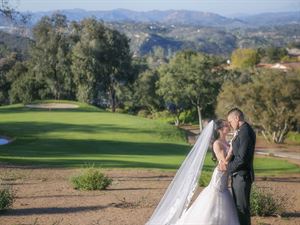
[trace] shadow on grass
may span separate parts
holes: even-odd
[[[81,167],[85,164],[94,164],[95,166],[107,168],[132,168],[169,169],[173,170],[178,168],[191,147],[182,142],[176,143],[175,141],[177,136],[171,136],[175,133],[173,129],[147,129],[144,127],[124,127],[113,124],[106,124],[78,125],[61,123],[41,122],[3,122],[2,120],[0,129],[12,134],[17,135],[17,140],[8,145],[0,146],[0,162],[9,162],[12,166],[21,165],[30,165],[36,168],[65,167]],[[59,138],[51,138],[43,137],[47,132],[51,133],[60,132],[70,133],[76,135],[80,135],[80,132],[86,134],[98,134],[93,137],[99,138],[106,133],[109,133],[114,140],[83,140],[72,138],[68,139],[63,137]],[[255,171],[261,173],[266,172],[271,173],[278,171],[284,172],[297,171],[297,167],[290,166],[284,167],[273,162],[274,166],[267,168],[260,163],[260,168],[255,168]],[[149,142],[139,140],[137,135],[143,133],[154,138]],[[203,170],[210,171],[215,167],[212,163],[207,163]],[[136,141],[124,141],[126,135],[130,135],[130,140],[136,137]],[[168,137],[169,134],[171,139],[154,140],[160,137]]]
[[[162,135],[168,135],[169,130],[164,131],[160,130],[149,129],[138,127],[122,127],[122,125],[110,124],[106,123],[104,124],[100,122],[92,125],[80,124],[79,125],[75,124],[64,123],[44,122],[33,122],[0,122],[1,128],[2,131],[13,136],[18,135],[21,139],[23,136],[27,137],[36,138],[35,136],[39,135],[45,133],[43,134],[54,132],[61,132],[62,134],[66,132],[83,132],[87,134],[92,133],[113,133],[136,134],[143,133],[148,134],[156,134],[158,133]]]
[[[115,124],[104,124],[99,121],[99,123],[95,118],[95,122],[91,125],[87,124],[78,124],[47,122],[0,122],[0,134],[17,139],[8,145],[0,146],[0,150],[10,146],[23,145],[26,149],[26,145],[33,142],[37,145],[40,145],[42,149],[44,145],[52,145],[56,147],[65,146],[66,143],[71,144],[70,141],[74,142],[73,145],[79,143],[85,145],[86,142],[93,142],[94,140],[69,139],[71,134],[77,137],[83,133],[86,135],[89,134],[96,134],[97,136],[92,137],[101,139],[101,135],[104,134],[109,138],[114,138],[116,141],[128,138],[133,138],[135,134],[139,134],[146,135],[145,138],[149,138],[148,134],[155,139],[160,139],[156,142],[161,142],[161,140],[180,141],[183,143],[184,139],[184,134],[181,130],[169,129],[172,127],[164,126],[158,128],[156,123],[152,126],[147,127],[133,126],[127,126]],[[50,133],[58,133],[51,137],[46,136]],[[38,146],[29,146],[34,149]],[[55,137],[61,135],[60,139]],[[65,139],[63,137],[67,135]]]
[[[4,217],[7,216],[28,216],[33,215],[52,214],[61,214],[74,213],[91,211],[103,209],[114,206],[111,204],[107,204],[109,205],[101,206],[92,206],[72,207],[60,207],[38,208],[34,208],[14,209],[10,209],[2,212],[0,215]]]
[[[127,169],[134,168],[154,169],[158,169],[177,170],[180,166],[180,162],[176,163],[169,164],[165,162],[158,163],[150,162],[126,161],[122,159],[118,160],[109,160],[101,159],[97,160],[71,159],[59,159],[53,160],[49,159],[41,160],[19,159],[8,159],[4,161],[6,163],[3,167],[13,169],[22,167],[30,169],[53,168],[83,168],[89,165],[93,165],[94,167],[105,168],[129,168]],[[203,171],[211,172],[214,168],[214,166],[208,165],[204,165]],[[2,166],[0,163],[0,169]],[[2,161],[0,158],[0,162]]]
[[[16,142],[9,145],[3,146],[0,147],[0,157],[25,157],[25,159],[34,158],[45,158],[43,159],[51,158],[54,160],[68,157],[75,158],[82,157],[81,162],[85,158],[99,160],[99,158],[104,160],[110,157],[121,157],[125,160],[132,157],[136,158],[144,156],[152,157],[153,156],[185,156],[191,148],[184,144],[161,143],[120,141],[92,140],[79,140],[57,139],[38,139],[28,143],[23,144]]]
[[[130,128],[118,126],[114,124],[78,125],[58,123],[36,122],[1,122],[1,130],[5,130],[8,135],[11,134],[17,135],[17,140],[8,145],[0,146],[0,161],[16,164],[26,164],[50,166],[61,166],[66,167],[79,166],[86,163],[90,163],[107,167],[143,167],[150,168],[154,165],[154,168],[167,168],[174,169],[178,166],[170,166],[157,163],[150,163],[136,162],[138,157],[149,157],[149,162],[152,156],[170,156],[171,161],[175,155],[184,157],[187,153],[190,147],[184,143],[169,143],[175,139],[172,135],[174,131],[170,129],[160,130],[140,128]],[[99,134],[100,138],[102,133],[111,133],[112,138],[116,139],[115,141],[101,140],[89,140],[39,137],[48,132],[81,132],[86,134],[93,133]],[[143,140],[137,140],[137,142],[124,141],[123,134],[131,135],[131,139],[137,134],[142,133],[153,136],[153,142],[139,142]],[[167,137],[171,135],[170,141],[162,140],[159,137]],[[114,158],[122,158],[122,160],[114,160]],[[156,143],[155,138],[160,139]],[[112,157],[112,161],[107,159]],[[118,142],[118,136],[121,141]],[[132,162],[129,160],[135,158]]]

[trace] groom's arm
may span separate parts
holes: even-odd
[[[251,138],[249,134],[248,133],[248,129],[244,129],[246,130],[241,130],[239,134],[240,143],[239,147],[240,148],[235,151],[236,153],[234,158],[228,165],[228,170],[232,173],[239,171],[241,169],[245,168],[245,165],[246,167],[248,161],[251,160],[251,155],[249,151],[249,145],[251,142]]]

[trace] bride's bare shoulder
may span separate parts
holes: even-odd
[[[216,148],[220,148],[221,146],[221,142],[219,140],[215,140],[213,144],[213,145],[214,150]]]

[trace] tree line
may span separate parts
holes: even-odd
[[[230,67],[226,64],[226,59],[218,56],[210,55],[188,50],[179,52],[167,59],[160,53],[159,49],[149,58],[133,58],[130,49],[130,40],[123,34],[106,26],[102,22],[92,18],[83,20],[79,22],[68,22],[65,16],[60,14],[55,14],[50,17],[43,17],[33,29],[33,40],[27,57],[20,59],[15,55],[7,53],[5,49],[1,52],[0,69],[0,104],[27,103],[41,99],[58,99],[77,100],[102,107],[109,108],[112,112],[119,111],[143,115],[173,118],[176,126],[183,122],[190,122],[199,121],[199,126],[202,130],[202,122],[204,118],[225,117],[225,111],[236,105],[245,111],[252,123],[263,132],[266,138],[278,143],[283,142],[288,132],[299,124],[299,88],[300,71],[277,72],[273,70],[263,70],[255,67],[262,57],[268,57],[274,61],[286,57],[284,49],[273,49],[265,51],[254,49],[238,49],[233,52]]]
[[[128,38],[124,35],[114,30],[107,28],[103,24],[94,19],[88,19],[84,20],[79,23],[74,22],[68,23],[64,15],[56,14],[51,17],[44,17],[33,29],[33,36],[34,42],[29,51],[29,59],[25,61],[15,61],[15,65],[7,65],[7,71],[1,70],[4,74],[2,74],[1,79],[5,86],[1,90],[3,96],[1,103],[31,102],[36,99],[64,99],[77,100],[89,103],[96,104],[105,98],[109,99],[110,104],[114,112],[116,105],[116,93],[118,86],[123,85],[130,81],[134,74],[131,65],[131,58]]]

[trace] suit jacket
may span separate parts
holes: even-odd
[[[237,174],[244,176],[242,175],[250,175],[251,180],[253,183],[254,179],[253,161],[256,139],[256,135],[254,131],[251,126],[247,123],[245,122],[240,128],[236,137],[232,144],[233,148],[233,156],[230,162],[229,161],[228,169],[229,173],[231,176],[235,176]]]

